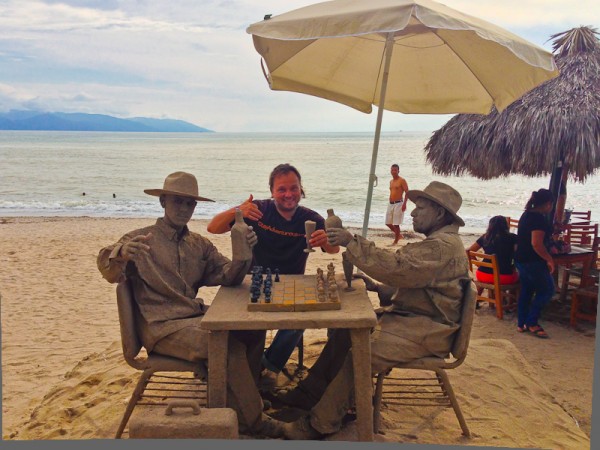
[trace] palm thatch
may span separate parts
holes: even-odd
[[[553,35],[553,53],[561,75],[535,88],[511,104],[500,114],[495,109],[488,115],[457,114],[432,135],[425,148],[426,158],[433,168],[434,173],[449,175],[470,174],[483,180],[514,174],[537,176],[551,174],[558,162],[562,161],[569,172],[569,178],[582,182],[600,167],[600,43],[596,29],[591,27],[580,27]]]

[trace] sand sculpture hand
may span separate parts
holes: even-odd
[[[253,196],[254,195],[250,194],[249,198],[237,207],[242,211],[243,217],[254,221],[258,221],[263,215],[256,204],[253,203]]]
[[[343,228],[331,228],[327,230],[327,238],[330,245],[335,246],[346,246],[353,238],[353,234],[345,229]]]
[[[247,239],[248,245],[252,248],[257,244],[258,240],[258,238],[256,234],[253,230],[253,226],[249,226],[248,229]]]
[[[390,286],[377,282],[371,278],[361,273],[353,274],[353,278],[361,279],[364,281],[366,289],[373,292],[377,292],[380,304],[381,307],[390,306],[393,304],[391,300],[396,290],[396,287]]]
[[[136,236],[129,241],[122,245],[120,252],[120,257],[124,259],[125,261],[134,260],[141,254],[149,254],[150,246],[145,243],[152,237],[152,233],[148,233],[147,235],[140,235]]]
[[[353,279],[361,279],[364,281],[366,289],[373,292],[378,292],[378,290],[379,284],[377,283],[371,278],[361,273],[357,273],[353,274]]]

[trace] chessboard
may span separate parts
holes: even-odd
[[[276,275],[275,280],[268,272],[265,277],[259,281],[259,277],[253,270],[253,284],[250,290],[249,301],[247,305],[247,311],[306,311],[337,310],[341,308],[339,290],[334,275],[330,270],[330,276],[324,277],[322,271],[315,275],[296,276]]]

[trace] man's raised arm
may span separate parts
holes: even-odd
[[[207,231],[213,234],[222,234],[231,230],[231,225],[235,219],[235,211],[238,207],[242,211],[243,217],[255,221],[259,220],[262,216],[262,214],[256,205],[252,202],[253,196],[251,193],[248,199],[238,206],[229,209],[214,216],[207,226]]]

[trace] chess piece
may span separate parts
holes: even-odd
[[[315,252],[315,251],[311,246],[309,241],[310,241],[312,233],[315,231],[316,227],[316,222],[308,220],[305,223],[305,228],[306,238],[307,248],[303,251],[307,253],[311,252]]]
[[[327,230],[330,228],[343,228],[342,226],[342,222],[340,218],[334,214],[334,210],[332,209],[327,209],[327,213],[328,215],[326,219],[325,220],[325,229]]]
[[[337,299],[337,286],[334,281],[329,284],[329,289],[328,287],[329,293],[329,299],[332,301],[336,301]]]
[[[327,281],[330,282],[333,280],[334,283],[335,281],[335,268],[332,262],[327,265]]]
[[[235,209],[235,222],[231,229],[232,254],[238,257],[235,259],[248,260],[252,259],[252,249],[248,242],[247,236],[250,228],[244,221],[242,211],[238,208]]]
[[[353,291],[356,289],[351,286],[353,274],[354,267],[352,263],[347,258],[346,252],[342,252],[342,265],[347,286],[344,290],[347,291]]]
[[[280,282],[279,271],[279,269],[275,269],[275,282]]]
[[[319,302],[324,302],[326,298],[325,293],[324,283],[318,283],[317,286],[317,297]]]
[[[260,283],[256,277],[256,274],[254,274],[252,280],[251,287],[250,285],[251,302],[253,303],[257,303],[257,301],[260,296]]]

